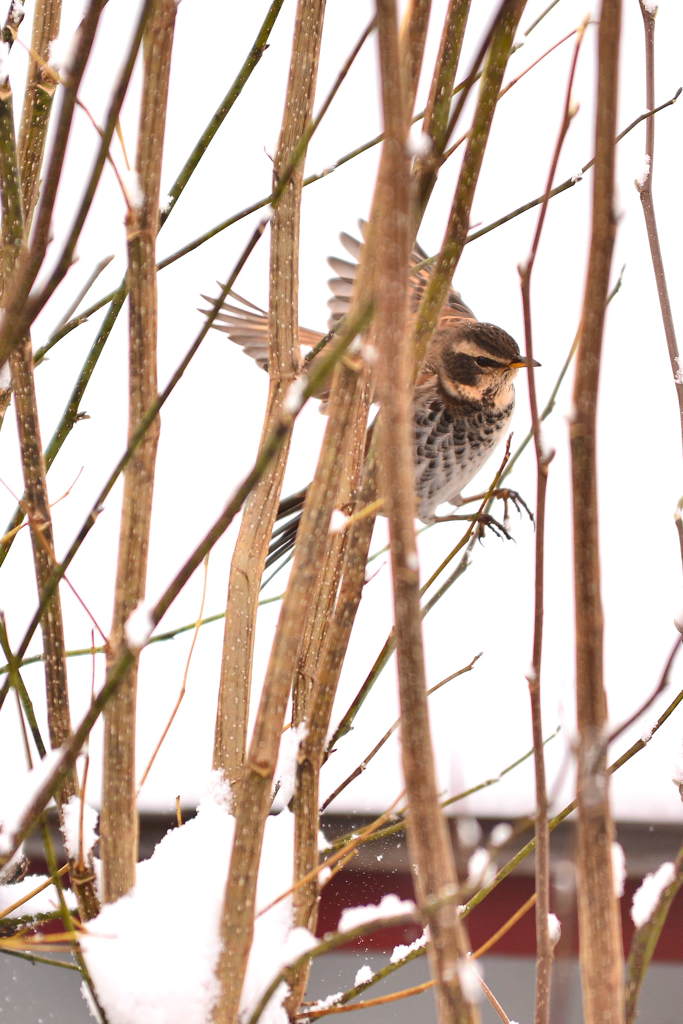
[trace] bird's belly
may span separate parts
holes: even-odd
[[[425,521],[433,520],[435,509],[444,502],[455,500],[488,458],[505,431],[510,420],[512,409],[481,411],[466,417],[458,417],[443,405],[432,402],[425,409],[416,409],[414,419],[414,460],[418,516]]]

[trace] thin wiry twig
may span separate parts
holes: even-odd
[[[646,123],[646,165],[642,176],[636,183],[642,206],[667,347],[679,410],[681,441],[683,447],[683,364],[681,360],[669,295],[655,212],[652,189],[654,158],[655,122],[651,116]],[[656,9],[652,4],[639,0],[644,27],[646,70],[646,104],[649,111],[654,110],[655,86],[655,57],[654,44]],[[675,516],[681,559],[683,563],[683,517],[679,509]]]

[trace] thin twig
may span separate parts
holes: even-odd
[[[651,116],[646,123],[646,143],[645,166],[642,176],[635,182],[641,201],[659,301],[666,342],[678,405],[682,447],[683,443],[683,364],[681,360],[669,295],[655,212],[652,189],[654,162],[655,122]],[[655,53],[654,46],[656,9],[652,3],[639,0],[644,29],[646,75],[646,106],[651,112],[655,105]],[[681,558],[683,563],[683,519],[677,514],[674,519],[678,535]]]
[[[371,761],[399,727],[401,720],[397,720],[393,724],[357,766],[335,789],[322,803],[320,809],[321,813],[339,796],[341,792],[365,771]],[[475,664],[482,655],[478,653],[467,665],[446,677],[427,690],[428,697],[450,681],[472,670]]]
[[[530,361],[528,368],[529,401],[536,459],[537,479],[535,550],[534,628],[531,668],[527,676],[530,699],[534,754],[536,802],[535,832],[536,838],[535,860],[536,908],[536,941],[535,1024],[548,1024],[550,1017],[550,996],[553,949],[549,928],[550,892],[550,861],[548,819],[548,806],[542,725],[541,674],[543,639],[546,497],[549,465],[555,453],[546,449],[542,437],[533,360],[533,340],[531,306],[531,279],[547,211],[549,199],[561,152],[574,112],[572,108],[572,91],[579,54],[587,22],[578,31],[568,78],[561,123],[548,174],[545,200],[541,206],[529,256],[519,269],[524,319],[526,356]]]

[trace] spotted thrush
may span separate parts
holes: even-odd
[[[500,327],[479,321],[457,292],[451,289],[439,316],[438,323],[416,381],[414,396],[413,447],[418,517],[426,523],[437,521],[436,508],[446,501],[456,506],[463,504],[462,491],[492,453],[509,426],[514,406],[514,378],[519,368],[529,365],[512,337]],[[223,331],[263,368],[267,369],[269,324],[267,312],[240,298],[240,306],[226,301],[214,320],[214,327]],[[363,243],[344,233],[340,240],[353,260],[332,257],[327,261],[337,276],[330,280],[330,330],[349,311]],[[409,283],[409,307],[413,319],[431,274],[424,252],[416,245],[412,253]],[[316,346],[322,334],[299,327],[299,342],[303,349]],[[303,503],[295,497],[282,503],[285,515]]]

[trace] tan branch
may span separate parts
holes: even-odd
[[[143,81],[136,166],[141,196],[129,206],[127,217],[129,309],[129,440],[135,433],[148,409],[157,400],[157,293],[155,259],[155,244],[158,227],[160,180],[171,55],[177,6],[174,0],[154,0],[144,38]],[[114,901],[129,891],[135,882],[138,832],[135,767],[137,660],[136,655],[105,711],[101,852],[103,868],[103,895],[106,902]],[[158,416],[152,420],[125,470],[116,582],[107,673],[108,680],[123,648],[125,623],[145,596],[148,550],[159,421]]]
[[[592,206],[592,232],[576,367],[573,418],[570,427],[572,482],[576,641],[576,682],[578,731],[577,800],[579,809],[577,862],[580,953],[585,1024],[621,1024],[623,1020],[623,974],[621,930],[617,899],[614,894],[611,855],[613,828],[609,804],[607,766],[607,706],[603,680],[603,615],[601,607],[596,455],[596,419],[602,339],[616,222],[614,210],[614,159],[618,85],[621,0],[602,0],[598,37],[598,76],[595,131],[596,151]]]

